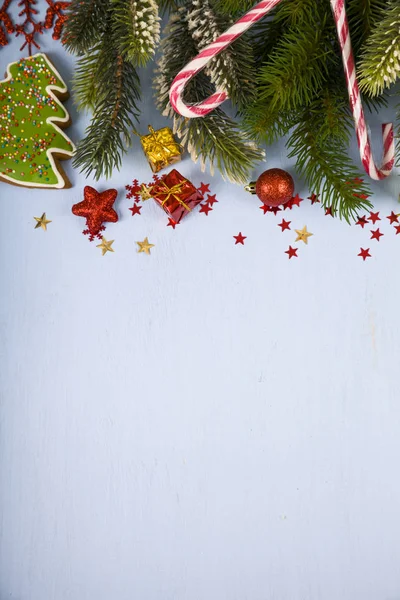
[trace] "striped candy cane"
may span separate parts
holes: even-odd
[[[361,159],[365,170],[372,179],[380,180],[390,175],[394,165],[395,155],[394,135],[393,124],[390,123],[382,125],[384,154],[381,168],[377,167],[374,161],[364,113],[362,105],[360,92],[356,77],[356,72],[354,56],[352,51],[350,35],[344,0],[331,0],[331,4],[333,12],[341,49],[351,108],[355,122],[355,126]]]
[[[356,72],[344,0],[330,0],[339,37],[351,108],[353,115],[361,159],[366,172],[373,179],[379,180],[388,176],[393,169],[395,156],[393,123],[383,125],[383,135],[384,155],[382,167],[378,168],[374,162],[358,85],[356,78]],[[192,118],[203,117],[219,106],[229,97],[225,90],[218,90],[211,96],[200,103],[193,105],[187,105],[183,100],[184,90],[189,81],[194,77],[216,56],[230,45],[253,25],[267,14],[278,4],[281,0],[263,0],[247,13],[215,41],[204,49],[178,73],[172,84],[170,91],[170,102],[176,112],[185,117]]]

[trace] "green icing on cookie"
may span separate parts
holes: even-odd
[[[65,84],[42,54],[31,57],[9,65],[10,78],[0,82],[0,175],[14,181],[27,185],[63,187],[64,183],[62,177],[53,167],[50,157],[51,153],[71,155],[74,149],[70,140],[48,120],[54,120],[57,124],[68,118],[68,113],[55,99],[48,87],[55,93],[53,86],[59,88],[58,92],[67,92]]]

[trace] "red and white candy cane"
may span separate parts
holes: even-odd
[[[339,37],[351,108],[353,114],[362,163],[368,175],[373,179],[379,180],[388,176],[393,169],[395,156],[393,123],[383,125],[383,136],[384,154],[382,167],[378,168],[374,162],[358,85],[356,77],[356,72],[344,0],[330,0]],[[173,82],[170,91],[170,98],[171,104],[176,112],[184,117],[193,118],[203,117],[222,104],[229,97],[225,90],[218,90],[211,96],[200,103],[188,106],[183,100],[184,90],[189,81],[194,77],[216,56],[224,50],[251,27],[255,23],[260,20],[278,4],[281,0],[263,0],[256,5],[215,41],[204,49],[178,73]]]

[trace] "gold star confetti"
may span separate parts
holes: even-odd
[[[109,241],[105,239],[107,238],[102,237],[102,241],[101,244],[100,244],[95,247],[101,248],[103,257],[107,252],[114,252],[114,250],[112,247],[114,240]]]
[[[142,201],[146,201],[152,198],[151,189],[150,187],[143,184],[141,187],[140,194]]]
[[[147,237],[146,237],[143,242],[135,242],[138,244],[139,248],[138,253],[142,253],[143,252],[149,255],[152,253],[150,251],[153,246],[154,248],[154,244],[149,243],[149,241]]]
[[[302,230],[297,230],[296,228],[295,232],[296,232],[298,237],[297,237],[295,241],[303,241],[307,246],[308,242],[308,238],[312,236],[313,234],[307,231],[307,227],[305,225]]]
[[[45,231],[47,231],[47,225],[52,222],[51,220],[47,220],[46,217],[46,213],[43,213],[41,217],[34,217],[34,218],[37,222],[35,226],[35,229],[41,228]]]

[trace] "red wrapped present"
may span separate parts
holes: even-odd
[[[193,184],[174,169],[169,174],[165,175],[157,182],[151,186],[150,191],[151,195],[154,199],[175,222],[179,223],[184,216],[190,212],[203,200],[203,196]]]

